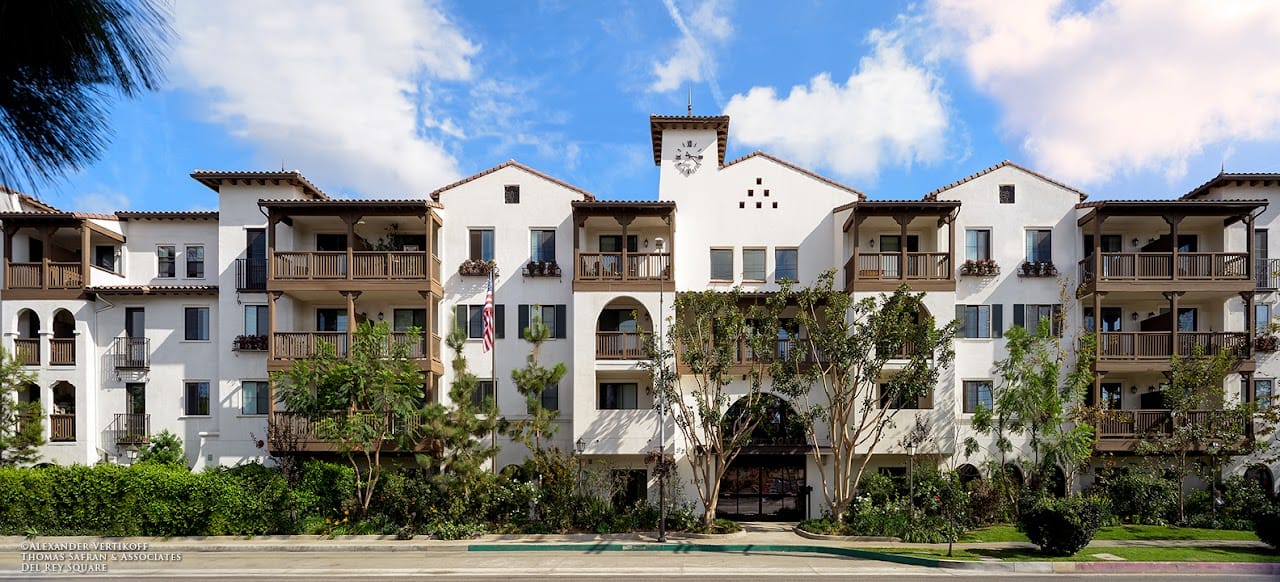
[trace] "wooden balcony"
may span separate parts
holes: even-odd
[[[288,411],[273,411],[269,417],[268,433],[272,436],[267,442],[269,451],[274,454],[284,454],[308,452],[335,452],[338,448],[332,443],[318,438],[315,434],[315,428],[318,423],[327,421],[340,422],[353,412],[343,411],[334,411],[325,413],[314,419],[300,413]],[[411,450],[402,451],[393,443],[389,443],[383,448],[384,452],[416,452],[439,453],[439,447],[436,441],[419,436]],[[420,419],[415,419],[402,426],[392,425],[392,434],[401,434],[403,430],[414,434],[419,431],[421,424]],[[371,414],[366,411],[354,414]]]
[[[7,289],[16,289],[73,290],[83,288],[86,284],[81,263],[77,262],[61,262],[44,261],[40,262],[8,262],[5,275],[5,285]]]
[[[1192,410],[1183,418],[1178,418],[1169,410],[1110,410],[1096,423],[1097,451],[1131,451],[1139,440],[1171,436],[1175,428],[1190,425],[1200,425],[1214,433],[1223,434],[1238,434],[1241,441],[1254,438],[1253,424],[1248,418],[1232,411],[1212,410]]]
[[[50,442],[72,442],[76,441],[76,423],[74,414],[50,414]]]
[[[596,331],[596,358],[602,360],[638,360],[647,358],[646,339],[648,334],[644,334],[637,332],[613,331]]]
[[[1170,358],[1173,354],[1173,332],[1159,331],[1157,332],[1103,332],[1098,343],[1100,359],[1140,360],[1144,359],[1161,360]],[[1198,345],[1204,355],[1212,355],[1224,350],[1230,351],[1240,357],[1248,357],[1250,353],[1250,343],[1247,332],[1178,332],[1178,346],[1177,355],[1184,358],[1194,356]]]
[[[575,283],[593,283],[618,284],[639,289],[651,287],[656,290],[658,284],[671,280],[671,253],[632,253],[626,252],[598,253],[575,252]]]
[[[40,347],[38,338],[14,338],[14,349],[16,358],[22,365],[29,366],[40,366]]]
[[[954,291],[955,281],[950,252],[910,252],[906,253],[860,253],[850,258],[845,265],[845,291],[882,291],[893,290],[905,282],[914,289]]]
[[[115,414],[114,419],[109,431],[115,434],[115,441],[117,445],[138,445],[147,443],[150,433],[150,415],[145,413],[127,413],[123,414]]]
[[[347,332],[274,332],[271,337],[271,367],[275,369],[288,368],[291,360],[304,359],[311,357],[317,353],[321,344],[326,343],[332,345],[336,356],[342,358],[347,357],[350,338]],[[431,360],[440,365],[439,345],[440,337],[432,334],[430,342],[421,334],[415,339],[407,332],[392,332],[388,342],[388,354],[391,346],[398,345],[407,346],[410,359],[419,360],[425,367]],[[441,366],[432,366],[439,369],[443,371]]]
[[[1091,256],[1079,261],[1081,281],[1087,286],[1117,290],[1129,289],[1142,290],[1148,289],[1157,290],[1167,288],[1167,282],[1180,282],[1179,288],[1186,290],[1217,290],[1230,291],[1247,290],[1257,285],[1250,274],[1248,253],[1205,252],[1201,253],[1176,253],[1176,269],[1174,252],[1123,252],[1119,253],[1101,253],[1099,259]],[[1241,283],[1228,287],[1220,286],[1222,282]]]
[[[75,338],[50,338],[50,365],[59,366],[74,366],[76,363],[76,342]]]
[[[424,281],[438,282],[441,266],[439,258],[422,251],[354,251],[349,254],[345,251],[276,251],[272,257],[268,286],[274,289],[312,288],[317,286],[327,288],[339,283],[350,287],[350,282],[357,281],[364,285],[394,285],[408,283],[419,286]]]

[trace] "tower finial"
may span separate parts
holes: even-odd
[[[692,89],[691,84],[688,87],[687,115],[692,118]]]

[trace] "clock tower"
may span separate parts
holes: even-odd
[[[660,167],[659,200],[679,201],[687,195],[706,190],[712,185],[715,175],[724,162],[725,151],[729,121],[728,116],[661,116],[653,115],[650,120],[655,165]]]

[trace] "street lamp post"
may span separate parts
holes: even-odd
[[[1208,449],[1210,457],[1210,474],[1209,478],[1211,487],[1211,496],[1210,501],[1212,516],[1213,524],[1216,524],[1211,527],[1217,527],[1217,509],[1218,501],[1216,493],[1216,479],[1217,475],[1216,466],[1216,458],[1218,443],[1211,440],[1208,444]]]
[[[666,497],[665,492],[666,474],[669,469],[666,465],[665,440],[665,398],[667,375],[665,363],[665,356],[661,353],[665,346],[663,342],[665,305],[664,304],[664,286],[662,278],[659,278],[659,313],[655,321],[658,328],[657,333],[657,352],[660,356],[659,369],[659,377],[663,385],[658,387],[659,399],[658,407],[659,411],[659,447],[658,470],[659,507],[658,542],[663,543],[667,542],[666,531]],[[664,239],[655,236],[654,245],[660,257],[664,249]],[[668,264],[664,272],[670,272]]]
[[[583,438],[580,437],[575,443],[575,449],[578,459],[578,469],[577,484],[578,494],[582,495],[583,460],[583,452],[584,454],[586,444]]]
[[[907,444],[907,450],[909,462],[908,470],[909,492],[909,522],[914,526],[914,511],[915,507],[914,498],[914,483],[913,479],[914,465],[914,458],[916,451],[916,444],[913,442]]]

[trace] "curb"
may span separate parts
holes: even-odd
[[[820,534],[806,531],[798,527],[793,528],[792,532],[801,537],[812,540],[863,543],[901,543],[902,539],[895,537],[859,536],[844,536]]]

